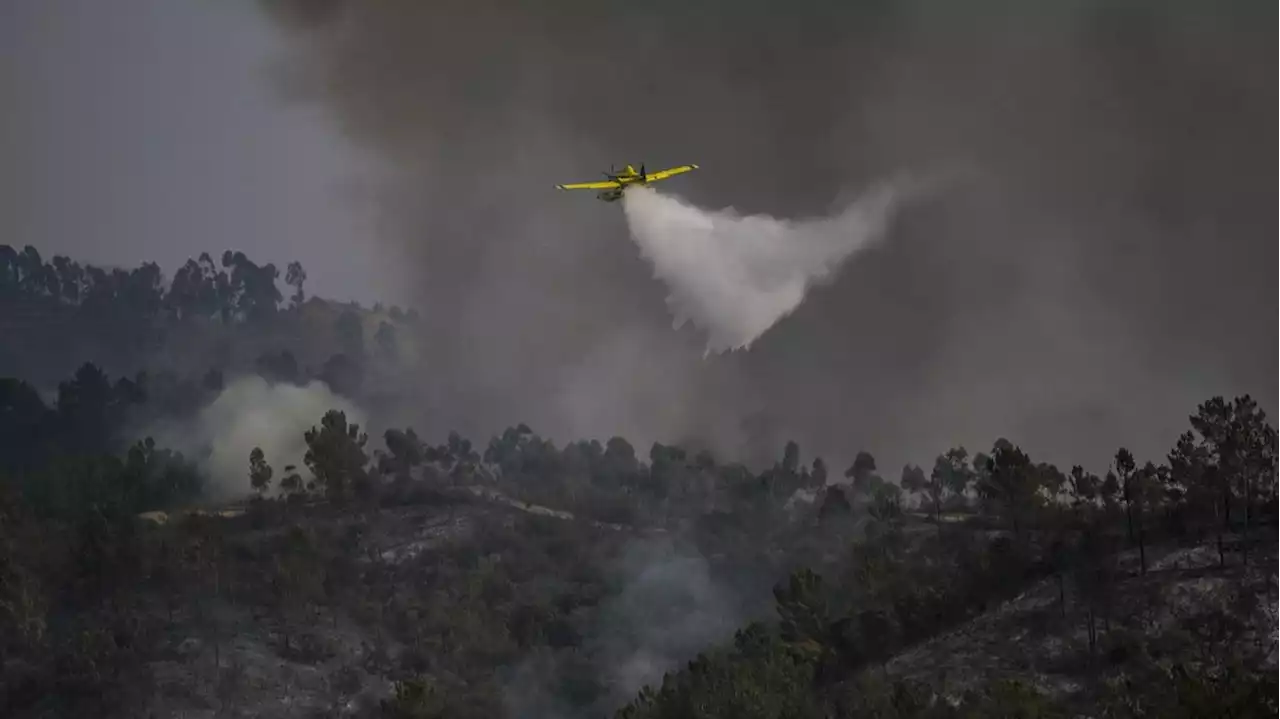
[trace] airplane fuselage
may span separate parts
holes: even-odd
[[[698,169],[697,165],[684,165],[667,169],[652,173],[647,172],[643,164],[638,171],[633,165],[628,164],[621,169],[602,173],[606,177],[605,181],[588,182],[557,185],[557,189],[566,190],[597,189],[597,199],[608,202],[613,202],[621,199],[626,188],[634,184],[646,185],[654,181],[661,180],[674,175]]]
[[[616,182],[621,186],[598,193],[597,198],[606,202],[613,202],[621,199],[626,187],[633,184],[645,184],[645,177],[638,172],[633,166],[628,164],[621,170],[616,173],[605,173],[610,180]]]

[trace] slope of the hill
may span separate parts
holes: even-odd
[[[346,716],[376,710],[380,700],[391,697],[395,680],[405,678],[396,665],[410,652],[422,650],[422,637],[408,634],[395,608],[445,602],[432,594],[452,589],[423,578],[451,553],[516,528],[519,520],[508,506],[453,497],[442,504],[410,505],[358,515],[333,514],[314,506],[283,525],[266,518],[263,507],[253,507],[221,537],[232,556],[224,570],[240,578],[241,586],[190,597],[153,619],[163,623],[146,666],[152,684],[149,697],[140,702],[148,715],[159,717],[291,717]],[[337,587],[336,564],[348,564],[347,586]],[[363,574],[363,581],[351,582],[351,577]]]
[[[1258,545],[1261,550],[1244,565],[1239,554],[1230,554],[1224,567],[1212,543],[1188,546],[1158,545],[1146,549],[1148,565],[1144,574],[1137,551],[1127,550],[1111,557],[1105,592],[1089,597],[1089,587],[1054,576],[1034,583],[1015,597],[949,632],[928,640],[891,658],[883,668],[886,677],[923,683],[953,701],[995,679],[1027,683],[1084,716],[1098,716],[1109,691],[1121,690],[1124,681],[1150,681],[1149,673],[1168,668],[1176,656],[1204,664],[1249,660],[1274,669],[1276,662],[1276,544],[1274,527],[1268,540]]]

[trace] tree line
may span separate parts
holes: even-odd
[[[99,267],[62,256],[45,259],[36,248],[0,245],[0,328],[11,341],[0,343],[0,376],[15,376],[34,382],[53,382],[74,367],[66,364],[68,358],[86,358],[99,366],[131,374],[142,369],[192,372],[194,368],[165,365],[157,358],[174,355],[170,350],[196,346],[209,348],[202,358],[219,371],[231,371],[230,354],[237,340],[268,336],[292,329],[314,331],[295,320],[307,300],[305,268],[298,261],[290,262],[283,272],[272,263],[258,264],[241,251],[227,250],[217,259],[206,252],[188,261],[167,278],[155,262],[128,269]],[[342,313],[334,323],[326,376],[349,391],[358,391],[365,350],[360,308],[355,306]],[[418,312],[393,306],[386,310],[392,322],[382,321],[372,336],[379,356],[395,358],[397,322],[415,323]]]
[[[58,255],[46,262],[35,247],[27,246],[20,251],[8,245],[0,245],[0,300],[14,304],[21,300],[43,300],[58,306],[80,308],[87,312],[129,315],[141,321],[152,320],[167,316],[177,319],[200,318],[227,322],[260,320],[273,314],[284,300],[276,282],[281,274],[274,264],[257,265],[242,252],[226,250],[217,264],[207,252],[188,261],[175,272],[167,287],[161,269],[154,263],[145,263],[131,270],[101,268]],[[291,303],[299,306],[305,299],[306,271],[296,260],[288,265],[285,276],[286,285],[292,288]]]

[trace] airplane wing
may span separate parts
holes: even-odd
[[[610,181],[601,181],[597,182],[589,182],[569,184],[562,184],[556,185],[556,189],[563,190],[596,189],[612,189],[622,187],[621,183]]]
[[[664,179],[698,169],[698,165],[692,164],[687,165],[683,165],[655,172],[647,173],[647,180],[651,182]]]

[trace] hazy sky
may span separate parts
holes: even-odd
[[[280,42],[277,32],[253,3],[233,0],[8,0],[0,5],[0,93],[4,109],[0,121],[0,243],[35,246],[44,254],[60,253],[95,263],[133,265],[151,259],[168,271],[200,252],[242,249],[254,260],[283,264],[298,258],[308,270],[310,289],[329,296],[388,300],[366,240],[374,227],[371,213],[350,188],[367,164],[341,137],[324,111],[283,103],[269,80]]]

